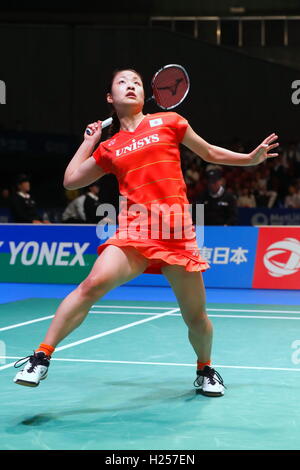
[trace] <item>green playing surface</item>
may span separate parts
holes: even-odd
[[[187,330],[176,303],[163,301],[143,302],[98,301],[83,324],[61,343],[54,354],[47,379],[36,388],[23,387],[12,383],[16,370],[12,364],[19,358],[29,355],[42,340],[60,299],[30,299],[0,305],[0,375],[1,379],[0,424],[0,449],[216,449],[300,449],[300,410],[299,406],[300,386],[300,308],[291,306],[228,304],[208,304],[208,313],[214,325],[213,364],[222,376],[227,389],[223,398],[211,398],[196,394],[193,386],[196,358],[187,338]]]

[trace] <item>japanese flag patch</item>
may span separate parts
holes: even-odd
[[[150,127],[153,127],[158,126],[163,124],[163,122],[161,118],[156,118],[158,119],[154,119],[149,121]]]

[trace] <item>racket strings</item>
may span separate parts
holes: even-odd
[[[169,67],[159,72],[154,79],[152,84],[154,97],[158,105],[164,108],[169,109],[178,105],[184,98],[189,88],[189,81],[187,76],[183,69],[176,67]]]

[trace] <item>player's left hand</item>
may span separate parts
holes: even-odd
[[[264,140],[256,149],[252,151],[249,155],[250,162],[249,165],[256,165],[261,163],[267,159],[268,158],[272,157],[276,157],[280,154],[276,153],[267,153],[270,151],[275,148],[279,146],[279,142],[275,143],[275,142],[278,138],[278,136],[274,133],[273,133]]]

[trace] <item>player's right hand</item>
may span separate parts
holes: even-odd
[[[99,120],[95,122],[90,124],[89,123],[85,130],[84,135],[84,139],[88,141],[92,141],[94,143],[98,142],[100,140],[102,132],[102,121]],[[88,128],[90,132],[90,136],[86,131]]]

